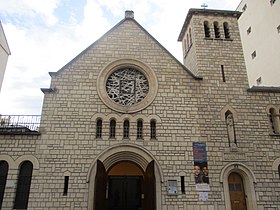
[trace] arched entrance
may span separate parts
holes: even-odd
[[[126,161],[122,161],[113,166],[108,172],[107,185],[107,205],[109,210],[124,210],[137,209],[141,209],[143,205],[144,192],[143,191],[143,178],[144,174],[142,170],[135,163]]]
[[[104,151],[95,159],[90,168],[87,178],[89,185],[88,210],[149,210],[158,210],[162,209],[161,202],[162,191],[161,191],[163,180],[162,172],[157,161],[155,159],[148,151],[141,147],[136,145],[126,145],[122,144],[113,146]]]
[[[239,162],[233,162],[226,165],[222,170],[220,176],[220,181],[223,186],[224,192],[224,199],[226,210],[236,210],[234,209],[243,210],[253,210],[257,209],[257,205],[255,191],[255,187],[256,179],[251,169],[244,164]]]
[[[237,173],[236,172],[232,172],[229,176],[228,178],[228,182],[229,192],[230,196],[231,210],[247,210],[246,199],[244,189],[243,180],[241,176]]]

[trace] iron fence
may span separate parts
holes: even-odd
[[[0,133],[23,133],[38,132],[39,130],[41,116],[39,115],[0,115]]]

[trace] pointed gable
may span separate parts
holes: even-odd
[[[58,75],[63,71],[68,68],[76,62],[78,62],[80,58],[85,57],[90,60],[103,59],[106,57],[111,57],[111,61],[121,58],[131,58],[143,60],[148,63],[150,62],[144,59],[152,59],[157,52],[156,51],[160,50],[160,53],[166,54],[172,62],[185,70],[190,75],[195,79],[203,79],[195,75],[190,71],[179,61],[150,34],[134,19],[133,11],[126,11],[124,20],[122,20],[96,41],[63,67],[57,72],[50,72],[51,77]],[[150,58],[146,57],[148,56],[147,51],[151,52],[150,53]]]

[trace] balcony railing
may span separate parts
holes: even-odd
[[[0,134],[39,134],[39,129],[41,116],[39,115],[0,115]]]

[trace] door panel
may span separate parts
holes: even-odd
[[[148,165],[145,172],[144,179],[144,210],[155,210],[156,208],[156,201],[155,203],[156,196],[155,192],[156,188],[155,182],[154,165],[154,161],[151,161]]]
[[[109,177],[108,202],[109,210],[136,210],[141,209],[141,200],[142,184],[142,180],[143,178],[139,176],[132,177],[126,176],[111,176]]]
[[[228,181],[230,198],[231,206],[231,210],[247,210],[246,203],[244,188],[243,183],[242,177],[237,173],[231,173],[229,176]]]

